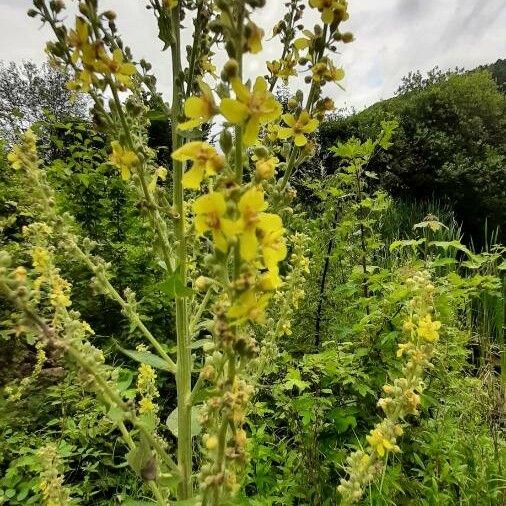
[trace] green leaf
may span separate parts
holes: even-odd
[[[153,456],[150,447],[145,438],[141,437],[140,444],[133,449],[129,451],[126,457],[128,462],[131,467],[136,473],[141,474],[142,469],[150,462]]]
[[[183,297],[188,297],[193,294],[193,290],[185,286],[182,281],[178,270],[170,276],[162,282],[155,285],[154,289],[161,291],[163,293],[170,298]]]
[[[119,423],[123,421],[125,417],[125,415],[124,411],[120,408],[116,406],[112,406],[109,411],[108,413],[108,417],[115,423]]]
[[[130,386],[132,382],[133,378],[133,374],[130,370],[121,368],[119,372],[117,383],[118,390],[122,393],[127,390]]]
[[[413,239],[407,240],[399,240],[395,241],[390,244],[389,251],[392,252],[395,250],[400,248],[411,247],[414,249],[421,244],[425,243],[425,238],[424,238],[417,240]]]
[[[197,406],[192,406],[191,413],[191,436],[194,437],[201,433],[201,425],[199,421],[200,417],[200,411],[202,407],[201,404]],[[167,418],[166,423],[167,427],[176,438],[178,437],[178,408],[176,407],[170,414]]]
[[[213,348],[214,348],[215,345],[213,340],[208,338],[209,339],[202,339],[195,341],[191,344],[190,349],[196,349],[203,348],[204,351],[207,351]]]
[[[167,371],[174,372],[172,368],[170,368],[166,361],[157,355],[150,352],[145,351],[141,352],[132,350],[127,350],[120,347],[120,351],[134,360],[140,363],[143,363],[151,366],[155,368]]]
[[[311,385],[307,382],[302,380],[301,377],[300,371],[296,369],[290,369],[286,375],[285,380],[282,386],[284,390],[291,390],[294,386],[301,392],[308,388]]]
[[[121,503],[124,506],[151,506],[157,503],[150,501],[144,501],[132,499],[127,498],[126,500]]]

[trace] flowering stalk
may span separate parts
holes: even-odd
[[[46,47],[53,63],[72,68],[75,76],[67,85],[74,90],[89,93],[94,102],[94,121],[111,135],[110,163],[117,168],[123,179],[136,187],[157,238],[165,274],[174,288],[177,344],[177,361],[172,361],[161,344],[142,323],[131,292],[121,298],[109,281],[104,267],[60,222],[54,211],[46,207],[43,214],[59,235],[66,238],[67,247],[95,273],[97,286],[120,304],[125,314],[135,324],[164,361],[166,370],[175,373],[177,393],[177,472],[156,437],[140,425],[141,442],[133,448],[120,418],[118,425],[133,453],[141,452],[147,443],[179,478],[176,498],[185,500],[200,494],[204,505],[220,506],[238,491],[240,473],[246,460],[244,423],[250,397],[254,390],[250,365],[259,352],[255,335],[261,334],[272,297],[286,281],[294,303],[302,296],[295,286],[298,266],[284,281],[279,270],[288,253],[281,213],[295,194],[285,189],[296,166],[313,151],[312,137],[325,111],[333,107],[331,100],[320,98],[324,84],[339,81],[344,75],[325,54],[337,51],[330,39],[348,41],[350,37],[338,37],[340,23],[348,18],[346,0],[310,1],[310,6],[321,11],[323,27],[295,42],[291,43],[304,9],[301,1],[291,0],[287,24],[277,33],[284,33],[281,78],[296,75],[295,64],[309,65],[311,87],[304,107],[301,91],[290,101],[290,111],[286,115],[272,93],[277,77],[274,72],[269,84],[263,77],[244,83],[243,55],[260,53],[264,31],[251,19],[255,9],[265,6],[264,0],[196,0],[147,0],[158,21],[159,37],[172,54],[172,104],[161,106],[171,119],[172,167],[155,167],[155,153],[146,145],[147,109],[143,101],[146,88],[157,102],[161,102],[148,62],[141,61],[142,74],[116,32],[114,12],[99,12],[97,0],[80,0],[74,27],[68,30],[59,18],[64,2],[36,0],[30,15],[50,24],[58,39]],[[139,418],[149,415],[158,423],[154,371],[142,363],[138,376]],[[213,343],[192,391],[192,338],[197,330],[206,328],[212,333]],[[198,491],[192,476],[194,462],[191,426],[194,408],[199,408],[203,430],[203,464],[200,470]],[[196,13],[194,39],[188,55],[189,68],[182,68],[181,23],[191,11]],[[204,81],[205,73],[216,78],[210,56],[216,43],[223,43],[229,58],[221,73],[221,82],[214,88]],[[219,114],[225,119],[220,138],[220,150],[203,140],[196,130]],[[94,379],[108,402],[123,407],[98,374]],[[172,198],[162,193],[156,182],[164,179],[172,168]],[[189,288],[193,262],[204,274],[191,283],[202,296],[201,301]],[[280,158],[285,158],[283,179],[276,187],[275,177]],[[207,392],[205,404],[195,406],[204,388]],[[274,332],[289,334],[287,321]],[[165,495],[153,490],[159,502]],[[200,304],[194,310],[189,307],[193,300]],[[293,138],[295,147],[283,142]],[[87,363],[75,358],[82,369]]]
[[[396,441],[403,433],[403,423],[408,415],[417,416],[420,402],[420,395],[424,389],[423,377],[425,369],[433,366],[430,361],[434,354],[434,346],[439,338],[441,322],[433,320],[434,308],[434,286],[427,271],[421,271],[406,280],[407,287],[411,290],[413,296],[409,302],[406,316],[403,323],[403,330],[407,338],[406,342],[399,344],[397,355],[398,359],[406,355],[407,360],[402,369],[402,376],[396,379],[392,385],[387,384],[383,388],[385,396],[378,401],[378,406],[384,411],[384,417],[381,422],[377,423],[366,438],[368,444],[365,449],[358,450],[348,457],[346,471],[349,478],[342,480],[338,488],[344,504],[351,504],[360,500],[367,485],[379,475],[386,464],[390,452],[397,453],[401,451]]]

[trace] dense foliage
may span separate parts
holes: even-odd
[[[170,107],[161,99],[147,61],[134,65],[115,28],[115,13],[98,11],[96,0],[83,0],[74,26],[62,27],[63,2],[35,0],[31,15],[53,26],[57,40],[47,46],[54,64],[65,65],[69,74],[24,66],[39,79],[25,119],[35,123],[23,135],[18,131],[25,123],[8,126],[0,158],[0,504],[95,505],[327,505],[359,503],[381,505],[500,505],[505,503],[506,247],[488,242],[477,250],[463,239],[483,237],[506,220],[505,99],[498,88],[500,65],[490,71],[412,74],[403,81],[397,97],[346,118],[324,115],[333,106],[323,93],[344,72],[332,63],[335,42],[352,42],[352,35],[339,29],[347,18],[346,1],[309,0],[322,22],[313,32],[300,32],[305,2],[288,1],[284,20],[273,29],[284,47],[282,58],[267,64],[270,75],[249,87],[239,79],[243,53],[259,53],[264,32],[248,16],[264,2],[149,0],[164,42],[178,67],[179,21],[195,25],[195,43],[188,53],[189,67],[174,75],[175,95]],[[308,65],[312,79],[308,96],[285,87],[272,96],[279,79],[289,81],[298,64]],[[216,41],[224,42],[229,59],[219,79],[211,62]],[[73,99],[68,90],[88,92],[93,105],[89,120]],[[45,89],[58,92],[58,114],[51,112],[35,97]],[[223,115],[217,145],[204,143],[214,116]],[[0,72],[19,91],[28,82],[14,71],[12,78]],[[314,164],[315,152],[322,154],[325,170]]]
[[[506,64],[499,62],[492,68],[496,73],[496,81],[488,69],[464,73],[458,72],[451,73],[433,72],[425,79],[418,72],[407,77],[400,88],[398,96],[381,102],[358,114],[328,121],[321,128],[321,138],[323,152],[337,139],[343,139],[351,135],[364,138],[376,135],[383,119],[394,118],[399,122],[392,149],[376,158],[372,165],[373,170],[378,173],[382,186],[396,196],[406,199],[425,200],[435,199],[451,203],[459,221],[463,222],[467,242],[471,240],[477,245],[484,245],[498,226],[500,235],[506,219],[506,175],[505,168],[506,147],[504,134],[506,117],[506,96],[500,88],[501,84],[499,71]],[[329,163],[326,170],[333,171]]]

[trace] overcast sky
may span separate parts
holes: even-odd
[[[412,70],[427,71],[437,65],[443,69],[458,67],[470,68],[506,57],[506,0],[349,0],[350,19],[344,26],[355,34],[356,42],[341,47],[341,53],[336,62],[346,70],[345,92],[334,86],[328,90],[339,106],[352,106],[360,109],[394,93],[402,77]],[[154,64],[162,89],[168,90],[170,78],[169,54],[160,52],[160,44],[156,37],[156,27],[151,13],[145,9],[146,0],[98,0],[104,10],[111,8],[118,13],[117,23],[125,41],[132,49],[137,60],[143,57]],[[42,62],[45,58],[43,47],[51,35],[47,28],[40,28],[38,21],[28,18],[25,13],[31,5],[31,0],[0,0],[0,60],[18,62],[24,59]],[[267,7],[256,20],[270,36],[273,22],[281,17],[284,0],[267,0]],[[260,59],[249,56],[246,65],[247,73],[252,76],[266,72]],[[266,57],[273,60],[279,53],[279,44],[271,42],[266,44]],[[317,19],[313,17],[306,26],[311,27]],[[77,2],[67,1],[71,6]]]

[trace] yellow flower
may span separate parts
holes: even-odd
[[[299,38],[294,41],[293,44],[296,49],[300,51],[306,49],[311,49],[314,47],[315,41],[317,37],[314,33],[308,30],[303,30],[304,37]]]
[[[343,68],[337,68],[329,61],[323,61],[325,62],[320,62],[314,65],[311,69],[313,75],[312,80],[318,83],[326,81],[338,81],[343,79],[345,75]]]
[[[49,252],[45,249],[41,247],[35,247],[31,253],[32,259],[32,264],[34,268],[37,273],[42,274],[48,270],[50,263],[50,257]]]
[[[258,159],[255,163],[256,170],[256,174],[259,179],[269,179],[273,177],[275,173],[276,168],[279,163],[279,159],[276,157],[272,157],[268,158],[262,158]]]
[[[151,413],[155,411],[156,407],[152,400],[148,398],[142,398],[139,403],[139,413],[143,414],[146,413]]]
[[[240,217],[238,221],[239,229],[241,230],[240,241],[240,253],[242,258],[247,261],[251,261],[256,257],[258,246],[258,240],[256,235],[256,231],[259,223],[262,212],[266,209],[267,205],[264,200],[264,196],[263,191],[254,187],[245,192],[240,199],[238,204],[238,208],[240,213]]]
[[[76,16],[76,22],[75,29],[70,31],[68,37],[68,43],[70,47],[74,48],[71,58],[73,63],[77,63],[80,58],[85,58],[85,56],[89,51],[90,46],[89,41],[89,27],[86,21],[82,18]]]
[[[35,158],[37,154],[36,147],[37,138],[31,129],[25,131],[22,137],[20,145],[14,146],[11,152],[7,156],[8,161],[15,170],[19,170],[31,162],[33,163],[33,158]]]
[[[53,278],[50,295],[49,293],[51,302],[54,307],[67,307],[71,305],[70,295],[71,285],[64,279],[59,276]]]
[[[418,336],[425,340],[429,342],[433,342],[439,338],[439,334],[438,332],[441,327],[441,322],[437,321],[432,321],[432,318],[430,314],[427,314],[426,316],[420,319],[417,330]]]
[[[215,247],[222,252],[226,252],[228,248],[228,244],[227,237],[233,236],[238,228],[232,220],[223,217],[226,213],[227,207],[224,196],[220,193],[214,192],[200,197],[193,203],[193,209],[196,215],[195,223],[195,227],[197,234],[201,235],[208,231],[211,231]]]
[[[247,320],[262,323],[265,321],[265,312],[270,296],[267,294],[257,295],[254,289],[249,289],[240,295],[236,302],[230,308],[227,313],[228,317],[236,321],[237,324]]]
[[[12,150],[7,156],[8,161],[15,170],[19,170],[23,167],[24,163],[24,154],[21,146],[14,146]]]
[[[110,162],[116,166],[121,172],[122,179],[127,180],[130,178],[133,167],[137,165],[139,162],[137,155],[132,151],[121,146],[120,141],[112,141],[111,144],[113,151],[110,157]]]
[[[289,126],[287,127],[280,128],[278,135],[280,139],[285,139],[293,137],[296,146],[301,147],[307,144],[308,140],[305,134],[313,133],[317,128],[319,124],[318,120],[312,118],[307,111],[302,111],[297,119],[291,114],[284,114],[282,117],[283,121]]]
[[[279,138],[279,132],[281,127],[277,124],[272,124],[272,123],[267,126],[267,137],[269,141],[274,142],[278,140]]]
[[[260,286],[262,290],[268,291],[275,290],[281,286],[283,282],[280,276],[277,268],[274,270],[268,271],[262,274],[260,281]]]
[[[282,62],[277,60],[273,60],[275,61],[270,61],[266,62],[267,68],[272,76],[277,77],[279,76],[282,69]]]
[[[278,118],[281,114],[282,110],[281,106],[267,88],[267,83],[264,78],[258,76],[252,90],[247,87],[236,77],[231,80],[232,87],[236,95],[236,99],[224,98],[221,103],[220,110],[224,117],[232,123],[240,125],[245,125],[244,132],[244,143],[249,146],[254,144],[258,136],[261,125],[270,123]]]
[[[95,81],[95,77],[93,72],[86,68],[78,72],[75,80],[72,80],[67,83],[67,88],[72,91],[80,90],[86,93],[90,90],[91,86]]]
[[[212,62],[209,56],[203,56],[200,60],[200,67],[203,72],[203,73],[207,73],[211,75],[214,79],[218,77],[216,73],[216,67]]]
[[[366,436],[368,442],[376,453],[381,457],[383,457],[386,451],[395,450],[396,446],[393,442],[384,435],[380,427],[370,431],[370,435]]]
[[[183,162],[190,160],[193,162],[192,167],[184,174],[182,182],[185,188],[198,189],[205,176],[211,176],[215,175],[221,171],[225,164],[225,158],[221,155],[217,153],[216,149],[207,143],[200,141],[194,141],[186,144],[172,153],[172,159]]]
[[[257,227],[261,234],[260,242],[264,266],[270,271],[277,273],[278,263],[286,258],[287,252],[286,243],[283,236],[284,230],[282,220],[280,216],[276,214],[266,213],[262,213],[259,218]]]
[[[246,39],[246,49],[253,54],[256,54],[262,51],[262,39],[264,35],[264,30],[260,28],[254,23],[251,22],[246,26],[248,35]]]
[[[194,96],[187,99],[184,105],[184,113],[189,120],[178,125],[180,130],[188,130],[193,129],[204,123],[208,122],[216,112],[216,106],[211,88],[204,82],[200,79],[198,84],[201,91],[202,95],[198,97]]]
[[[340,13],[340,19],[345,20],[347,15],[346,12],[346,2],[342,0],[310,0],[309,3],[311,7],[316,8],[320,11],[322,15],[322,19],[323,23],[328,24],[332,24],[335,18],[335,14]]]
[[[136,68],[134,64],[124,61],[124,58],[122,50],[118,48],[113,51],[112,58],[103,58],[102,61],[105,65],[110,73],[114,75],[116,81],[121,87],[130,88],[133,86],[132,77],[136,72]],[[97,71],[103,72],[103,67],[97,65]]]

